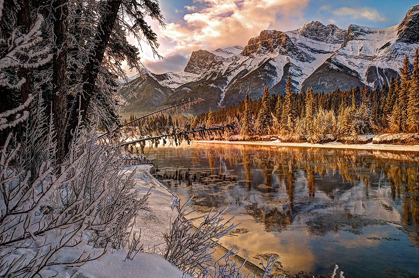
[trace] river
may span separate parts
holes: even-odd
[[[245,146],[202,144],[192,144],[191,146],[147,148],[144,153],[150,158],[155,158],[154,175],[173,191],[184,201],[194,196],[189,206],[201,214],[207,212],[212,208],[227,208],[226,218],[234,216],[234,222],[242,224],[220,242],[227,248],[235,248],[239,255],[258,265],[261,259],[277,254],[281,257],[276,265],[275,273],[294,274],[300,271],[324,275],[331,273],[336,263],[344,273],[345,277],[419,277],[419,153],[396,153],[377,151],[342,150],[269,146]]]

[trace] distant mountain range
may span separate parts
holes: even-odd
[[[159,106],[171,104],[183,99],[202,97],[205,101],[193,107],[192,114],[206,112],[211,108],[215,110],[243,101],[247,92],[252,99],[262,97],[264,84],[268,86],[271,94],[284,94],[287,76],[290,74],[294,91],[299,92],[311,87],[317,92],[328,92],[338,89],[345,90],[358,86],[377,87],[389,82],[391,76],[396,76],[406,53],[412,60],[415,49],[419,47],[419,5],[415,5],[408,11],[401,24],[387,28],[373,28],[351,25],[345,30],[331,24],[325,25],[317,21],[310,21],[297,30],[285,32],[270,30],[262,31],[258,37],[251,38],[245,47],[235,46],[212,51],[200,50],[192,52],[190,59],[183,72],[159,74],[154,74],[146,70],[125,84],[121,85],[120,93],[124,106],[123,110],[124,114],[146,112],[154,109]]]

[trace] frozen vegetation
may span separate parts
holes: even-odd
[[[148,127],[153,124],[143,120],[140,139],[131,136],[131,142],[123,142],[116,91],[122,80],[128,80],[122,65],[123,61],[143,75],[150,74],[139,63],[139,49],[128,42],[127,36],[131,35],[140,43],[145,41],[157,56],[157,35],[144,19],[149,17],[164,26],[163,18],[158,2],[130,0],[100,1],[92,0],[8,1],[0,0],[0,267],[0,277],[144,277],[199,277],[242,277],[242,264],[236,263],[234,251],[230,250],[218,259],[211,257],[214,250],[220,246],[220,239],[237,227],[233,219],[224,219],[222,211],[213,210],[198,218],[189,218],[192,214],[179,199],[150,176],[149,166],[126,167],[125,163],[131,159],[122,147],[136,142],[143,148],[146,140],[158,146],[159,140],[190,141],[193,135],[231,130],[233,126],[211,127],[216,120],[209,116],[205,120],[206,125],[196,128],[189,122],[182,130],[173,124],[163,127],[157,132]],[[215,50],[212,54],[228,78],[223,90],[234,83],[232,78],[242,67],[253,68],[267,60],[260,57],[253,59],[242,57],[240,47]],[[185,74],[171,73],[164,76],[153,75],[154,82],[164,78],[163,85],[170,89],[195,79],[198,74],[191,72]],[[290,59],[299,67],[307,67],[311,72],[327,58],[323,54],[303,60]],[[262,260],[260,267],[261,277],[269,277],[278,257],[271,256]],[[278,72],[288,61],[273,54],[269,58]],[[323,48],[323,44],[306,39],[311,48]],[[418,126],[402,122],[413,130]],[[338,46],[333,46],[327,51],[335,51]],[[105,131],[104,135],[98,137],[99,131]],[[222,94],[221,105],[227,95]],[[193,221],[199,221],[198,225],[192,226]]]

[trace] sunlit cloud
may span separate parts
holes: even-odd
[[[185,5],[184,17],[174,22],[167,22],[164,28],[149,19],[152,29],[158,34],[160,46],[159,53],[163,56],[163,60],[159,60],[152,56],[147,46],[143,46],[142,63],[154,73],[163,73],[169,71],[179,71],[183,70],[192,51],[200,49],[212,50],[222,47],[237,45],[245,46],[250,38],[258,35],[262,30],[271,29],[286,31],[297,28],[301,25],[304,9],[311,0],[302,0],[298,1],[292,0],[193,0],[194,5]],[[163,66],[167,63],[167,67]]]
[[[386,21],[386,19],[384,16],[380,15],[378,11],[372,8],[366,7],[360,8],[358,9],[346,7],[343,7],[332,11],[334,15],[339,16],[349,16],[353,18],[354,19],[363,19],[368,20],[373,22]]]
[[[374,22],[376,26],[383,26],[389,19],[384,16],[382,8],[360,7],[351,7],[339,5],[340,1],[326,0],[319,1],[305,0],[190,0],[179,2],[177,6],[170,4],[171,10],[165,9],[163,13],[167,19],[165,29],[152,20],[146,19],[157,34],[160,46],[158,50],[164,60],[158,60],[146,44],[142,45],[141,62],[161,73],[169,71],[182,71],[188,62],[183,57],[189,57],[192,51],[203,49],[211,51],[220,48],[237,45],[245,46],[251,38],[259,35],[261,31],[272,29],[282,31],[295,30],[309,20],[319,20],[324,22],[338,25],[342,28],[346,28],[348,24],[363,24],[367,21]],[[164,70],[164,62],[168,60],[168,68]]]
[[[184,8],[189,11],[195,11],[197,9],[196,6],[192,6],[186,5]]]
[[[196,0],[193,2],[201,4],[199,9],[195,6],[185,6],[187,12],[180,23],[169,23],[166,29],[161,30],[162,38],[176,43],[176,48],[180,49],[194,45],[196,49],[205,48],[209,50],[232,45],[245,45],[250,38],[259,34],[262,30],[276,28],[280,27],[282,31],[286,31],[292,28],[297,28],[300,24],[303,10],[310,0],[294,1],[290,0]]]

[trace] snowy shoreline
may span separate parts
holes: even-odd
[[[190,276],[185,274],[176,267],[164,259],[162,255],[165,242],[162,234],[170,230],[170,224],[176,216],[176,212],[171,209],[172,201],[178,197],[150,174],[151,165],[137,165],[124,168],[125,176],[135,172],[133,176],[136,184],[135,189],[140,191],[140,197],[150,189],[151,194],[148,200],[148,209],[145,211],[140,211],[134,225],[134,231],[141,231],[141,243],[144,248],[144,253],[137,254],[133,260],[125,260],[127,250],[113,250],[101,258],[86,264],[79,269],[76,278],[116,277],[161,278],[165,278],[169,272],[171,277],[181,278]]]
[[[277,141],[238,141],[204,140],[195,140],[194,143],[199,144],[215,144],[242,145],[265,146],[290,147],[313,148],[336,149],[366,150],[377,151],[384,151],[407,152],[419,152],[419,145],[403,145],[381,144],[347,144],[339,143],[335,142],[322,144],[300,143],[285,143]]]

